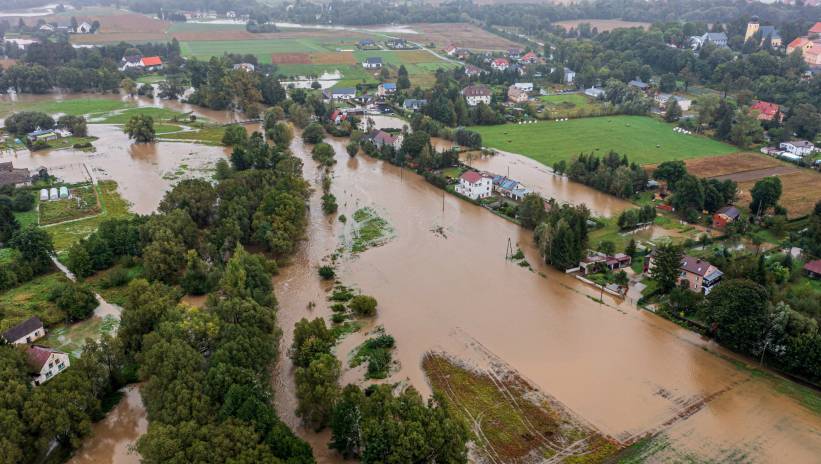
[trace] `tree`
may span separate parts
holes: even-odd
[[[625,248],[625,254],[631,257],[635,255],[637,250],[637,246],[635,241],[632,237]]]
[[[336,337],[326,326],[324,319],[318,318],[309,321],[305,317],[295,324],[293,336],[293,341],[289,351],[289,356],[297,367],[307,367],[311,361],[321,355],[330,353],[332,348],[336,342]]]
[[[669,293],[677,284],[683,254],[681,249],[677,246],[670,244],[666,244],[659,247],[655,250],[655,255],[653,258],[653,265],[650,270],[651,277],[659,284],[660,290],[664,293]]]
[[[54,127],[55,123],[54,119],[48,115],[41,112],[22,111],[13,114],[4,120],[4,126],[7,132],[18,135],[24,135],[37,129],[50,129]]]
[[[137,86],[135,81],[130,78],[126,77],[120,82],[120,86],[126,94],[133,97],[137,90]]]
[[[362,407],[365,401],[365,396],[361,389],[355,384],[350,384],[345,386],[333,410],[329,424],[332,432],[329,447],[336,450],[346,459],[352,458],[359,455],[361,448],[361,423],[363,419]]]
[[[197,226],[201,228],[207,226],[210,222],[213,213],[213,209],[217,199],[217,194],[211,183],[203,179],[185,179],[177,184],[171,191],[167,192],[159,206],[159,211],[166,213],[170,213],[176,210],[181,210],[188,214]]]
[[[185,272],[180,282],[181,286],[188,294],[197,295],[205,294],[210,288],[209,284],[208,267],[206,264],[195,250],[188,250],[186,259],[187,263]]]
[[[675,91],[677,86],[676,77],[673,73],[662,74],[659,84],[659,87],[662,92],[670,93]]]
[[[87,120],[82,116],[63,115],[58,119],[57,124],[60,127],[67,129],[75,137],[87,137]]]
[[[411,82],[410,82],[407,70],[404,65],[400,65],[400,67],[398,71],[397,86],[398,89],[401,90],[409,89],[411,86]]]
[[[29,225],[28,227],[20,230],[15,234],[9,242],[9,246],[18,250],[21,254],[22,260],[30,266],[35,274],[39,274],[50,268],[52,264],[51,257],[54,253],[54,249],[51,237],[44,229],[39,228],[34,225]]]
[[[16,231],[20,229],[20,225],[13,213],[10,207],[4,204],[0,203],[0,243],[3,244],[7,243],[12,237]]]
[[[310,124],[304,129],[302,137],[304,142],[311,144],[317,144],[321,142],[324,138],[324,130],[321,124],[315,122]]]
[[[735,112],[735,121],[730,132],[730,140],[735,144],[742,148],[747,148],[754,142],[762,138],[763,132],[760,121],[755,117],[745,108],[741,108]]]
[[[534,229],[545,217],[545,213],[544,202],[540,195],[533,193],[525,196],[518,210],[518,217],[523,227],[530,229]]]
[[[293,137],[293,131],[288,123],[283,121],[277,121],[267,133],[268,138],[276,145],[280,147],[289,147]]]
[[[747,353],[752,353],[765,334],[765,328],[767,323],[769,295],[765,288],[758,284],[746,279],[734,279],[723,282],[710,292],[706,299],[702,310],[711,329],[719,341],[732,349]]]
[[[155,236],[153,241],[144,248],[143,253],[143,263],[146,277],[152,280],[158,280],[167,283],[174,283],[181,269],[186,262],[186,248],[177,235],[166,229],[161,229]]]
[[[791,109],[785,122],[788,133],[795,133],[797,137],[812,141],[821,131],[821,114],[812,104],[806,103],[800,103]]]
[[[222,138],[222,144],[229,146],[239,145],[244,143],[248,140],[247,132],[243,126],[238,124],[233,124],[226,127],[224,134]]]
[[[41,447],[45,448],[53,439],[72,449],[79,448],[84,437],[91,432],[92,417],[100,413],[100,403],[93,393],[91,382],[80,370],[69,369],[42,386],[33,390],[25,405],[24,416],[32,433],[39,437]]]
[[[676,98],[670,97],[667,102],[665,106],[665,121],[670,122],[678,121],[682,115],[682,111],[680,107]]]
[[[668,185],[672,187],[683,177],[687,174],[685,162],[676,160],[674,161],[665,161],[659,164],[657,168],[653,172],[653,176],[655,179],[667,181]]]
[[[357,295],[352,298],[349,303],[349,308],[357,315],[363,317],[370,317],[376,315],[377,304],[377,300],[371,296],[363,295]]]
[[[335,157],[335,153],[333,147],[329,144],[322,142],[316,144],[312,150],[312,158],[321,164],[325,166],[331,166],[336,163]]]
[[[340,362],[331,354],[323,353],[310,362],[309,367],[298,367],[295,373],[296,389],[296,395],[298,402],[296,413],[308,425],[319,431],[328,425],[335,404],[340,394],[339,380],[340,372]]]
[[[689,209],[698,212],[703,209],[705,201],[705,188],[700,178],[687,174],[674,184],[675,191],[670,203],[678,210],[685,212]]]
[[[346,152],[352,157],[356,155],[358,153],[359,149],[359,144],[353,141],[350,141],[346,146]]]
[[[750,211],[757,215],[765,214],[769,208],[776,206],[782,193],[782,186],[780,178],[776,176],[770,176],[756,182],[751,191],[752,200],[750,204]]]
[[[77,241],[69,249],[66,264],[67,268],[76,276],[81,278],[90,276],[94,273],[94,268],[92,260],[84,241]]]
[[[48,298],[57,305],[57,307],[65,311],[70,321],[77,321],[86,319],[92,315],[94,310],[99,304],[94,293],[88,287],[78,284],[70,282],[66,282],[53,288]]]
[[[124,132],[128,135],[129,139],[133,139],[138,143],[144,143],[153,142],[156,137],[153,118],[149,115],[139,114],[131,117],[124,127]]]

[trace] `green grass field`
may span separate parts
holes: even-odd
[[[186,32],[211,32],[216,31],[237,30],[246,31],[246,24],[227,24],[203,23],[173,22],[168,30],[169,33]]]
[[[155,107],[142,107],[138,108],[134,108],[103,115],[99,118],[90,120],[89,123],[110,124],[124,124],[128,122],[130,118],[138,114],[150,116],[153,118],[156,125],[160,126],[159,122],[165,120],[170,120],[175,117],[182,118],[182,120],[187,120],[187,117],[182,113],[168,109]]]
[[[582,152],[604,155],[610,150],[627,155],[630,161],[642,164],[652,164],[670,160],[678,160],[727,154],[739,151],[734,146],[699,136],[678,134],[672,130],[674,126],[649,117],[639,116],[610,116],[604,117],[574,119],[558,123],[551,121],[522,125],[475,126],[471,128],[482,135],[484,146],[524,155],[549,166],[560,160],[568,160]]]
[[[565,107],[563,106],[582,107],[586,107],[591,105],[592,103],[591,99],[584,95],[576,93],[577,94],[569,94],[540,96],[539,99],[548,106]]]
[[[4,330],[32,316],[37,316],[47,325],[55,324],[65,319],[65,312],[47,299],[53,287],[68,280],[57,270],[37,277],[14,288],[0,293],[0,330]]]
[[[261,40],[211,41],[186,41],[181,43],[182,54],[187,57],[195,57],[201,60],[207,60],[214,56],[221,56],[226,53],[254,54],[263,63],[271,63],[271,55],[275,53],[292,53],[333,52],[337,47],[350,45],[355,39],[341,37],[334,42],[328,42],[320,39],[298,38],[292,38]]]
[[[106,112],[123,109],[129,107],[130,105],[117,99],[97,98],[84,98],[80,99],[72,99],[57,101],[23,102],[25,103],[13,102],[0,102],[0,116],[6,115],[18,111],[38,111],[50,114],[55,114],[59,113],[73,115],[81,115]]]

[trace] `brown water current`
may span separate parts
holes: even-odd
[[[673,447],[698,456],[713,456],[718,449],[743,452],[751,462],[776,462],[778,456],[792,456],[791,462],[816,462],[821,453],[820,418],[791,398],[774,392],[773,387],[715,354],[724,351],[695,334],[643,310],[605,296],[605,305],[592,300],[600,294],[573,278],[540,264],[530,233],[477,206],[444,194],[415,174],[363,155],[350,159],[344,149],[344,140],[329,140],[337,152],[332,189],[340,206],[339,213],[350,217],[357,208],[371,206],[394,227],[397,236],[385,245],[343,259],[336,270],[341,281],[379,299],[379,309],[373,325],[381,325],[396,338],[398,348],[394,355],[402,367],[389,380],[409,383],[426,395],[430,391],[420,365],[424,352],[437,349],[481,366],[485,349],[502,359],[593,427],[623,443],[651,433],[664,430]],[[283,331],[282,354],[291,343],[293,324],[303,317],[328,316],[327,285],[317,277],[316,267],[338,247],[348,225],[322,214],[318,191],[312,196],[308,240],[274,280],[280,305],[279,320]],[[626,204],[555,177],[541,169],[529,169],[530,160],[504,154],[483,161],[488,170],[505,173],[504,159],[514,163],[510,175],[539,190],[573,192],[566,200],[586,201],[593,210],[613,214]],[[328,434],[317,435],[298,427],[291,362],[284,355],[275,371],[276,405],[281,417],[312,443],[322,463],[337,459],[326,450]],[[508,238],[522,248],[534,271],[504,260]],[[319,172],[299,139],[291,147],[305,162],[305,177],[318,185]],[[351,350],[366,337],[362,331],[345,338],[336,351],[344,366]],[[362,371],[345,371],[342,382],[362,381]]]

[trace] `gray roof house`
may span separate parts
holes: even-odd
[[[367,57],[363,62],[363,67],[370,69],[379,68],[381,68],[383,64],[383,61],[381,57]]]
[[[415,111],[419,110],[427,104],[427,99],[405,99],[403,103],[403,108],[406,110]]]
[[[644,82],[639,79],[634,79],[636,80],[631,80],[628,84],[628,86],[634,87],[638,88],[642,90],[646,90],[650,85]]]
[[[10,328],[2,333],[2,338],[6,340],[9,344],[26,344],[31,343],[44,336],[45,334],[44,326],[41,320],[35,316],[34,316]]]
[[[29,170],[25,168],[18,168],[20,169],[13,168],[12,162],[2,162],[0,165],[0,186],[8,185],[21,186],[30,184],[31,180],[31,176]]]

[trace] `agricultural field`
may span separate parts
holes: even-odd
[[[0,102],[0,116],[5,116],[18,111],[37,111],[52,114],[84,115],[108,112],[127,108],[131,105],[118,99],[98,98],[74,98],[65,100],[47,100],[30,102],[12,102],[8,101]]]
[[[609,31],[620,28],[625,28],[640,27],[645,29],[649,28],[651,24],[647,22],[641,22],[617,20],[587,19],[580,19],[576,20],[572,20],[555,22],[554,25],[561,27],[567,30],[572,28],[577,29],[580,24],[588,23],[592,28],[596,28],[600,32]]]
[[[604,117],[573,119],[561,122],[548,121],[521,125],[475,126],[471,128],[482,135],[484,146],[524,155],[549,166],[560,160],[568,160],[582,152],[604,155],[611,150],[628,156],[629,160],[641,164],[656,164],[664,161],[714,156],[736,152],[736,147],[700,136],[679,134],[672,130],[674,126],[649,117],[639,116],[608,116]]]
[[[181,51],[184,56],[206,60],[213,56],[221,56],[226,53],[254,54],[263,63],[272,63],[272,55],[281,54],[299,54],[335,52],[339,49],[352,49],[358,39],[354,37],[338,37],[332,38],[314,37],[304,35],[300,37],[289,37],[252,40],[208,40],[186,41],[181,42]],[[302,64],[310,64],[309,60]]]
[[[565,117],[581,117],[589,114],[599,108],[600,104],[582,93],[574,93],[572,94],[561,94],[542,96],[539,97],[539,101],[544,105],[544,111],[546,111],[546,117],[550,119]]]
[[[432,44],[437,48],[441,49],[451,44],[474,50],[506,50],[512,47],[518,47],[522,45],[486,31],[475,25],[467,23],[420,23],[410,25],[410,28],[418,34],[410,34],[398,32],[394,35],[425,45]]]
[[[48,225],[68,221],[75,220],[94,215],[100,213],[100,207],[97,199],[96,190],[92,184],[73,186],[69,188],[70,198],[46,201],[41,201],[39,205],[40,225]]]
[[[778,175],[782,183],[782,193],[779,203],[787,209],[789,218],[804,217],[812,212],[816,203],[821,197],[821,173],[808,169],[802,169],[795,172]],[[750,191],[756,182],[755,179],[738,183],[739,195],[739,204],[748,205],[751,201]]]

